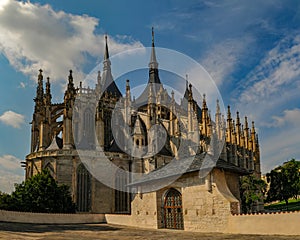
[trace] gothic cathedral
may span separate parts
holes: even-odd
[[[187,83],[184,95],[180,103],[175,102],[174,93],[168,93],[160,79],[154,43],[154,34],[152,31],[152,47],[149,65],[149,78],[146,88],[136,100],[131,97],[130,83],[127,79],[124,97],[113,79],[106,36],[102,75],[99,70],[94,90],[81,85],[75,88],[71,69],[68,78],[68,83],[63,103],[52,103],[50,80],[47,77],[44,90],[44,79],[42,70],[38,73],[38,78],[31,132],[31,151],[26,157],[26,179],[47,168],[53,177],[60,183],[69,185],[73,200],[76,204],[78,212],[83,212],[131,215],[131,225],[142,225],[155,228],[192,229],[204,227],[208,230],[207,224],[212,221],[215,229],[221,227],[223,218],[230,214],[239,213],[241,208],[239,192],[239,176],[253,174],[260,176],[260,150],[254,123],[250,127],[246,116],[242,122],[238,112],[234,120],[228,105],[227,120],[221,113],[218,101],[215,117],[211,116],[204,95],[200,104],[193,98],[193,86]],[[114,186],[109,186],[98,179],[77,152],[82,149],[86,152],[102,151],[105,157],[117,167],[112,177]],[[158,135],[158,141],[153,141],[153,128],[155,124],[166,133],[162,136]],[[122,129],[114,132],[115,126],[123,126],[126,131]],[[141,177],[131,177],[132,172],[139,174]],[[162,182],[167,183],[160,187],[156,187]],[[96,161],[107,161],[99,157]],[[155,151],[155,155],[147,155]],[[120,142],[125,146],[120,148]],[[140,154],[133,154],[134,150]],[[80,111],[76,108],[80,105]],[[169,183],[166,179],[172,179]]]

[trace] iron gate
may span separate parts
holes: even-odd
[[[183,223],[182,202],[182,198],[181,193],[174,189],[170,189],[166,195],[164,202],[164,226],[165,228],[174,229],[183,229],[184,227]]]

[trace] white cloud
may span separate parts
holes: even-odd
[[[12,193],[10,192],[14,191],[14,184],[17,183],[19,184],[20,183],[24,180],[24,175],[20,173],[20,174],[4,171],[0,169],[0,191],[8,193]]]
[[[20,164],[21,160],[12,155],[4,155],[0,157],[0,164],[1,168],[4,168],[8,170],[13,170],[20,169]]]
[[[244,79],[240,81],[239,86],[232,94],[237,106],[236,107],[245,113],[252,113],[253,117],[264,125],[268,126],[268,125],[273,124],[275,119],[271,116],[279,115],[282,110],[283,106],[298,98],[300,87],[299,81],[300,75],[300,35],[291,34],[282,39],[274,48],[270,50],[260,62],[258,66],[251,71]]]
[[[79,76],[83,76],[83,64],[87,61],[87,56],[91,56],[97,58],[103,56],[104,44],[104,36],[95,32],[99,19],[85,15],[75,15],[60,11],[54,11],[50,5],[41,5],[28,2],[20,2],[11,0],[1,6],[0,13],[0,50],[7,58],[12,66],[35,79],[39,68],[45,69],[45,75],[50,75],[52,81],[55,81],[67,78],[69,68],[73,70]],[[112,54],[128,49],[142,46],[142,44],[127,37],[124,44],[109,37],[109,47]],[[121,40],[119,35],[118,40]]]
[[[297,81],[300,76],[300,35],[294,35],[292,34],[283,39],[270,51],[266,55],[261,61],[259,65],[242,81],[243,85],[245,82],[244,90],[241,94],[240,99],[243,102],[251,102],[258,103],[262,99],[268,99],[275,98],[282,95],[285,89],[292,89],[297,85]]]
[[[14,184],[17,183],[21,183],[24,179],[24,170],[21,168],[20,163],[21,160],[11,155],[2,155],[4,156],[0,156],[0,191],[8,193],[11,193],[14,189]]]
[[[283,126],[287,124],[289,124],[292,126],[298,125],[300,121],[300,109],[298,108],[294,108],[296,109],[288,110],[284,110],[283,115],[279,116],[272,116],[273,122],[266,126],[273,127],[279,127]]]
[[[255,120],[257,126],[261,128],[261,135],[259,136],[261,141],[262,168],[263,172],[268,171],[278,165],[282,164],[283,162],[292,158],[300,158],[300,153],[299,146],[300,138],[299,134],[300,130],[298,125],[300,120],[300,109],[294,105],[299,98],[300,84],[299,86],[300,72],[300,35],[292,33],[280,40],[274,48],[270,50],[255,68],[241,81],[239,86],[232,95],[237,103],[235,107],[239,109],[242,114],[249,113],[251,118]]]
[[[228,39],[214,46],[210,49],[202,59],[201,63],[205,68],[211,75],[215,82],[217,86],[220,86],[236,69],[240,64],[243,53],[247,50],[247,46],[252,42],[252,38],[248,37],[243,38],[245,39]]]
[[[1,115],[0,116],[0,121],[7,125],[11,126],[15,128],[20,128],[21,126],[25,121],[25,117],[21,114],[19,114],[10,110],[5,112]]]

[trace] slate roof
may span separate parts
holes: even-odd
[[[162,179],[174,177],[178,176],[178,177],[188,173],[200,171],[201,175],[205,176],[214,168],[223,169],[227,171],[237,173],[241,175],[247,175],[251,173],[248,170],[234,165],[234,164],[227,162],[221,159],[215,161],[212,156],[206,153],[202,153],[192,157],[188,157],[178,160],[174,160],[166,165],[156,169],[153,171],[128,185],[129,186],[143,185],[151,182],[158,181]]]

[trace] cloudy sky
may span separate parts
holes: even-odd
[[[98,64],[102,61],[104,33],[109,35],[109,46],[111,55],[130,49],[141,47],[149,47],[151,43],[151,27],[155,27],[156,39],[156,46],[171,49],[182,53],[198,61],[212,76],[222,96],[225,105],[232,105],[232,112],[240,111],[242,115],[248,115],[250,119],[255,121],[260,140],[262,168],[263,173],[291,158],[300,159],[300,29],[300,2],[289,0],[242,1],[238,0],[222,1],[213,0],[185,1],[168,0],[164,1],[124,1],[120,0],[104,1],[46,1],[40,0],[22,1],[0,0],[0,168],[0,191],[11,192],[14,183],[23,180],[24,170],[20,168],[19,162],[24,160],[30,149],[30,123],[32,116],[38,70],[42,67],[45,76],[50,76],[53,99],[54,103],[61,101],[63,89],[66,83],[69,69],[73,69],[77,83]],[[143,81],[147,81],[147,75]]]

